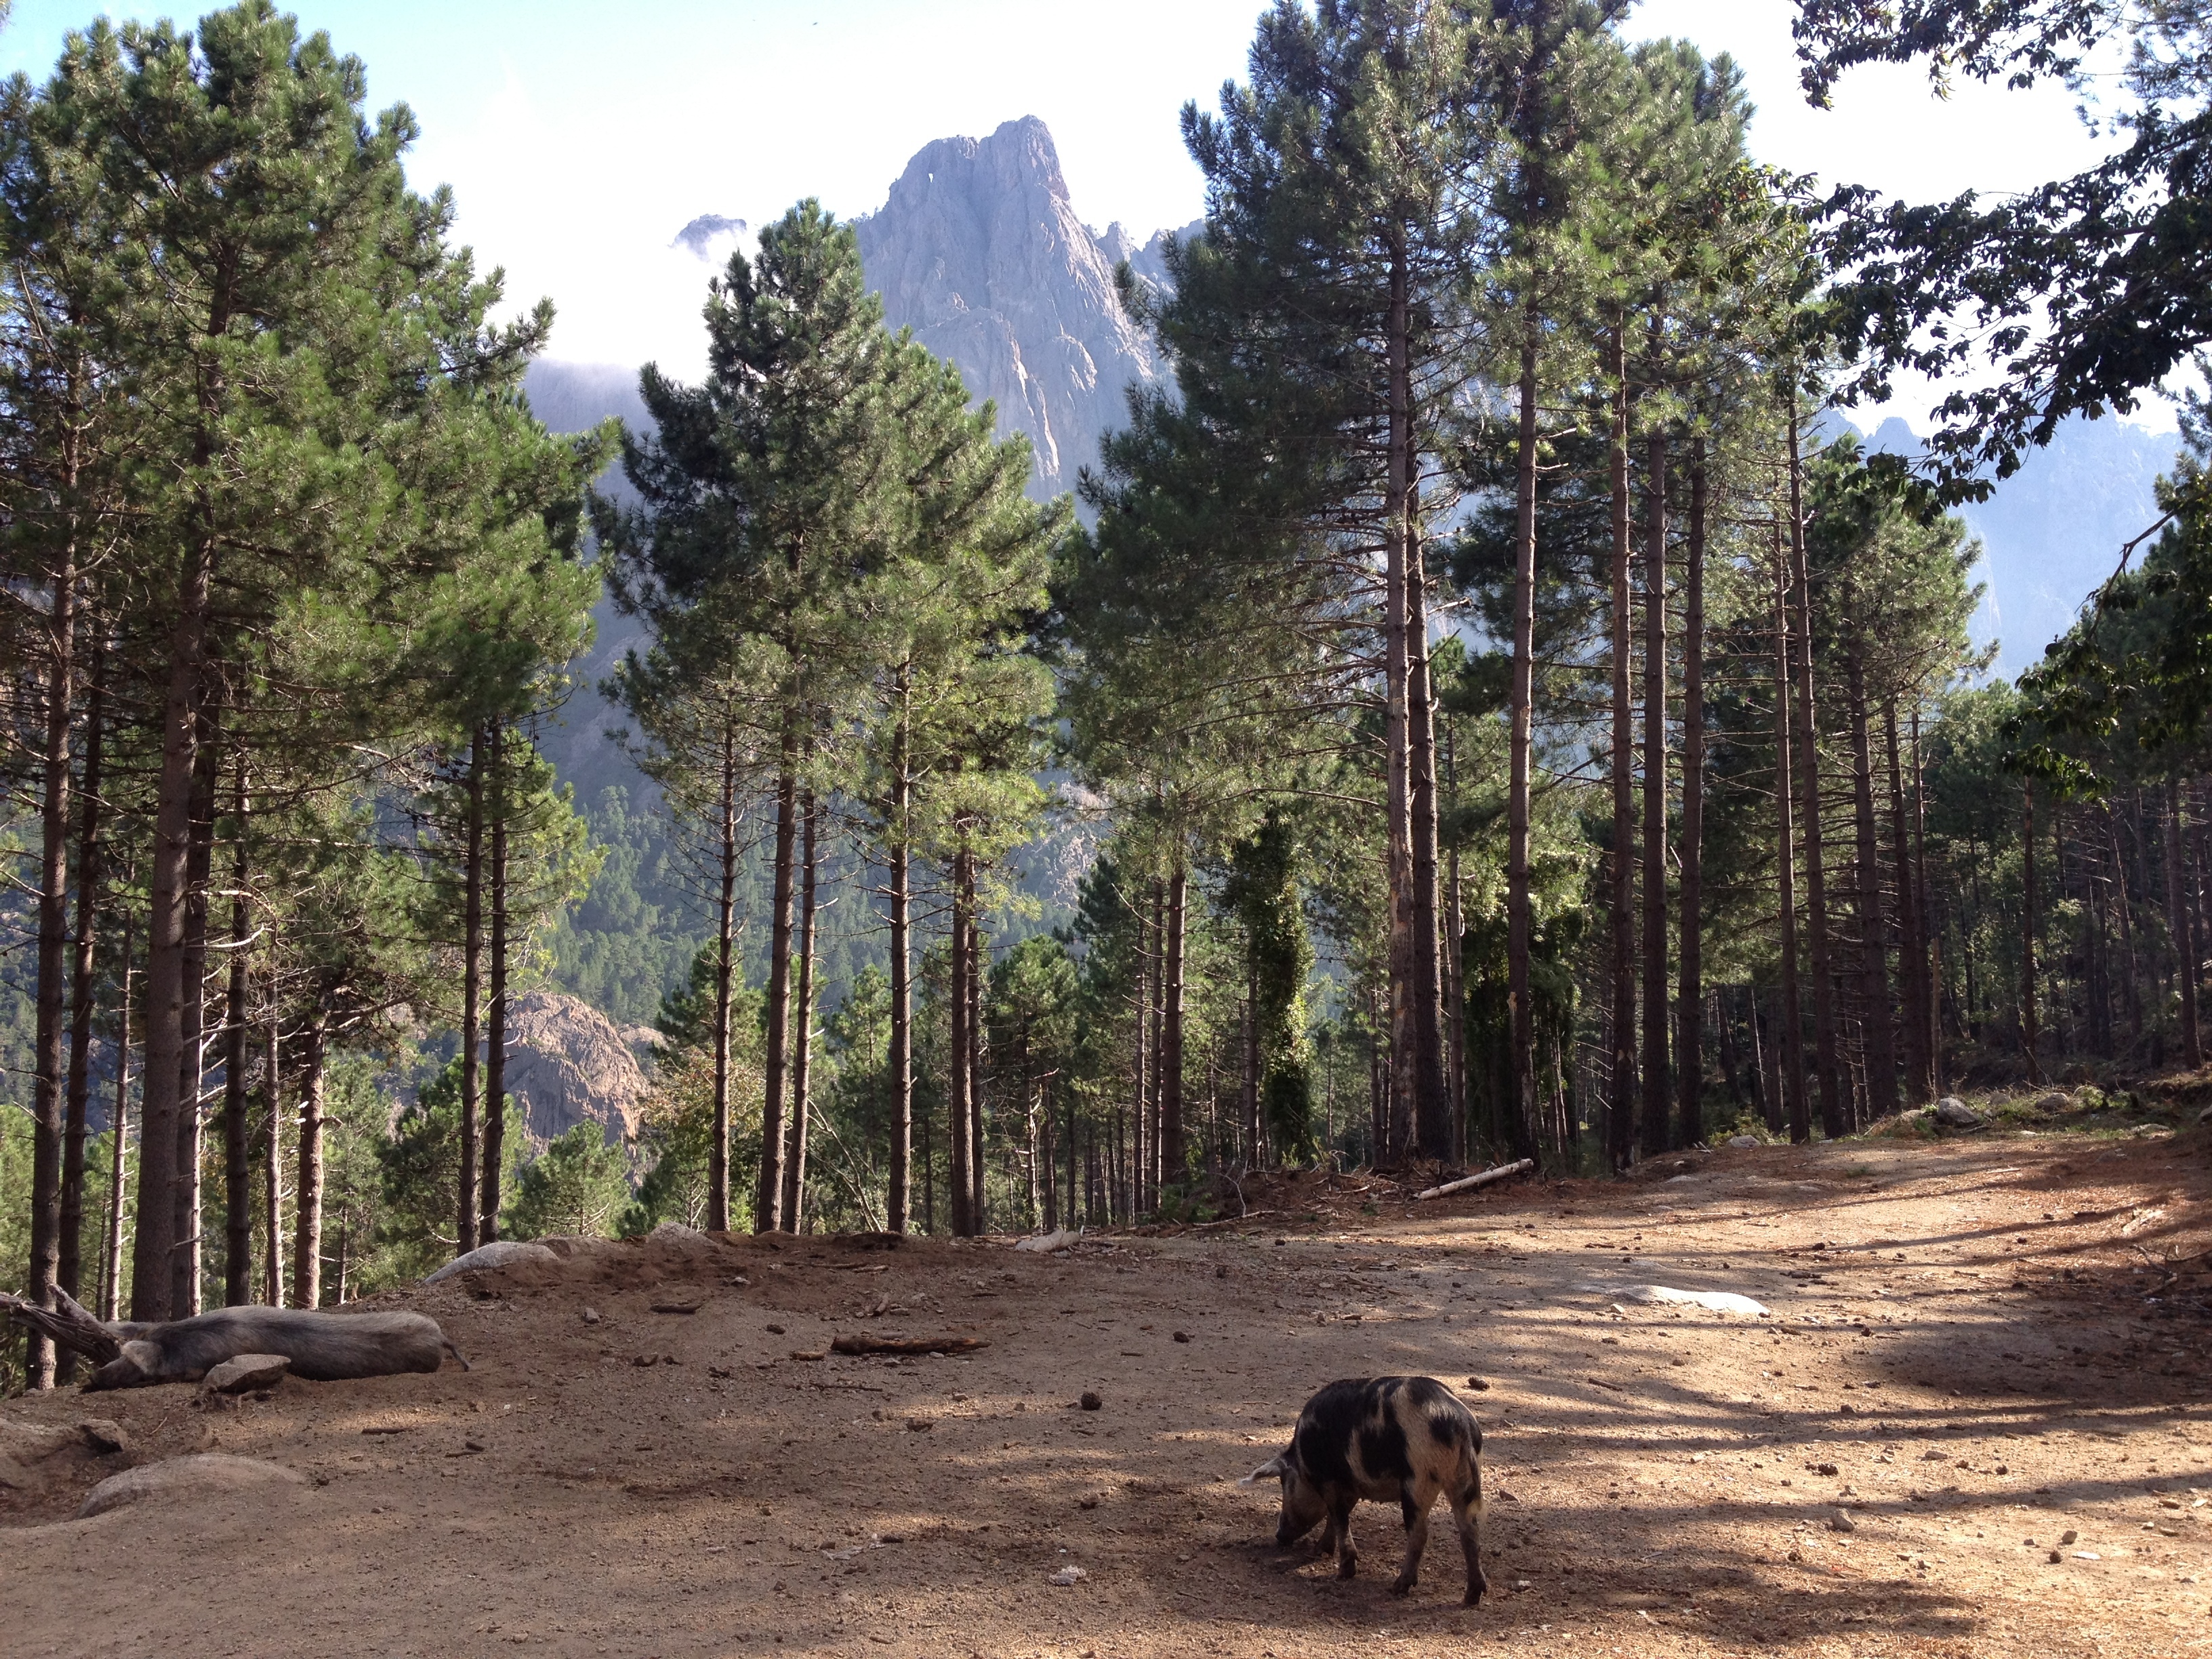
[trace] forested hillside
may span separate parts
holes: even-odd
[[[2199,1004],[2212,855],[2205,424],[2191,401],[2176,456],[2114,421],[2203,344],[2118,219],[2188,190],[2195,127],[2146,120],[2090,235],[2055,196],[1931,217],[1765,167],[1736,65],[1685,40],[1633,41],[1610,7],[1336,0],[1263,15],[1245,79],[1182,117],[1206,216],[1150,243],[1080,224],[1042,122],[930,146],[860,222],[803,198],[699,276],[703,375],[553,364],[553,301],[520,311],[404,171],[414,117],[369,108],[364,66],[258,0],[197,27],[94,25],[0,100],[0,404],[12,889],[0,1144],[0,1281],[151,1320],[242,1302],[335,1304],[503,1237],[696,1228],[973,1234],[1213,1216],[1285,1168],[1444,1175],[1494,1158],[1605,1177],[1726,1136],[1842,1139],[1961,1087],[2060,1079],[2118,1092],[2203,1060]],[[1921,440],[1847,430],[1850,397],[1994,362]],[[1806,75],[1923,50],[1808,3]],[[517,1079],[566,1055],[605,1103],[551,1116]],[[2154,53],[2131,71],[2146,110],[2195,83]],[[2086,25],[2026,9],[2014,24],[2055,52]],[[35,1339],[9,1381],[51,1385],[58,1357]],[[1984,569],[1996,575],[2009,679],[1989,648]],[[2176,13],[2161,37],[2194,64],[2198,26]],[[1944,319],[1981,307],[1973,358]]]

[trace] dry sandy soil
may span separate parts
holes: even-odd
[[[438,1316],[475,1368],[205,1402],[191,1386],[9,1401],[0,1424],[119,1419],[131,1443],[119,1455],[72,1450],[40,1464],[46,1490],[0,1493],[0,1573],[9,1655],[1565,1655],[2169,1656],[2212,1649],[2212,1395],[2206,1367],[2212,1198],[2204,1132],[2118,1140],[2016,1138],[1722,1151],[1660,1162],[1628,1183],[1516,1183],[1430,1205],[1357,1178],[1272,1187],[1244,1224],[1092,1239],[1057,1257],[983,1243],[670,1242],[581,1247],[556,1267],[483,1275],[392,1299]],[[1274,1547],[1273,1492],[1234,1483],[1275,1449],[1307,1394],[1333,1376],[1427,1371],[1462,1389],[1487,1436],[1489,1600],[1461,1608],[1457,1544],[1440,1524],[1416,1591],[1392,1597],[1397,1516],[1363,1506],[1361,1576],[1346,1583],[1310,1550]],[[115,1467],[209,1449],[273,1460],[310,1478],[275,1495],[180,1497],[71,1521],[84,1492]],[[972,1357],[894,1361],[819,1356],[839,1332],[980,1337]],[[1764,1319],[1639,1304],[1621,1288],[1645,1283],[1747,1293],[1772,1310]]]

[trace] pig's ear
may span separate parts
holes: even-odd
[[[1279,1455],[1254,1470],[1239,1482],[1240,1486],[1249,1486],[1256,1485],[1264,1480],[1282,1478],[1289,1473],[1287,1454]]]

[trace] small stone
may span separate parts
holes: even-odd
[[[1755,1147],[1761,1144],[1757,1137],[1747,1133],[1730,1136],[1725,1144],[1733,1147]]]
[[[2061,1547],[2069,1546],[2076,1542],[2079,1535],[2076,1529],[2069,1528],[2063,1531],[2058,1541]]]
[[[2048,1561],[2052,1564],[2061,1563],[2063,1559],[2060,1551],[2055,1548],[2048,1551]]]
[[[1828,1528],[1832,1531],[1844,1534],[1854,1533],[1856,1529],[1856,1523],[1844,1510],[1838,1508],[1832,1513],[1827,1522]]]
[[[1489,1390],[1492,1386],[1488,1380],[1478,1376],[1469,1376],[1467,1379],[1467,1386],[1471,1389],[1478,1392]]]
[[[1815,1472],[1825,1476],[1834,1476],[1839,1474],[1838,1466],[1832,1462],[1824,1462],[1815,1466]]]
[[[1085,1390],[1081,1395],[1079,1402],[1080,1409],[1086,1412],[1097,1412],[1103,1408],[1103,1399],[1097,1392]]]
[[[933,1420],[924,1417],[911,1417],[906,1419],[905,1426],[909,1431],[926,1432],[933,1429],[934,1424]]]
[[[586,1305],[581,1310],[581,1321],[587,1325],[595,1325],[601,1322],[601,1316],[597,1310]]]
[[[764,1328],[769,1334],[779,1335],[786,1334],[786,1328],[783,1325],[777,1323],[770,1323]]]
[[[203,1380],[203,1388],[210,1392],[235,1394],[272,1387],[281,1381],[290,1363],[287,1356],[264,1354],[237,1355],[209,1370]]]
[[[77,1425],[78,1431],[87,1445],[95,1452],[103,1455],[120,1453],[128,1450],[130,1443],[127,1432],[112,1419],[84,1419]]]
[[[1172,1333],[1172,1338],[1175,1342],[1182,1344],[1188,1344],[1194,1340],[1189,1333],[1179,1330]]]
[[[1079,1566],[1069,1565],[1061,1567],[1048,1576],[1047,1581],[1051,1585],[1060,1587],[1072,1586],[1083,1581],[1087,1576],[1085,1571]]]

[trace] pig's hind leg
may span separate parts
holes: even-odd
[[[1478,1606],[1488,1586],[1480,1562],[1480,1525],[1484,1506],[1478,1468],[1462,1489],[1449,1494],[1463,1553],[1467,1575],[1464,1606]]]
[[[1430,1512],[1436,1495],[1433,1490],[1424,1490],[1413,1481],[1407,1481],[1401,1489],[1401,1509],[1406,1528],[1406,1552],[1401,1571],[1392,1587],[1395,1594],[1407,1595],[1414,1588],[1429,1538]]]

